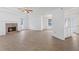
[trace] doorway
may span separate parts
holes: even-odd
[[[65,38],[70,37],[74,36],[73,35],[73,34],[77,34],[78,32],[77,33],[78,29],[77,18],[74,14],[73,16],[66,17],[65,20],[65,29],[64,27],[65,31]]]
[[[45,15],[43,16],[42,17],[42,22],[41,20],[42,25],[41,25],[43,30],[52,30],[53,26],[53,22],[52,15]]]

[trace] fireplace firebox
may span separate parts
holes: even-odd
[[[16,27],[8,27],[8,32],[16,31]]]
[[[6,33],[17,31],[17,23],[6,23]]]

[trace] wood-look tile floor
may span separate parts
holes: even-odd
[[[65,49],[63,49],[64,45],[63,47],[63,41],[61,40],[55,39],[50,35],[48,31],[33,31],[29,30],[31,31],[27,30],[26,31],[18,32],[16,34],[16,32],[8,34],[4,36],[1,36],[0,39],[0,51],[61,51]]]

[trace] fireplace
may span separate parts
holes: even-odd
[[[16,31],[16,27],[8,27],[8,32]]]
[[[6,33],[17,31],[17,23],[6,23]]]

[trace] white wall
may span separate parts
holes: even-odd
[[[48,29],[48,21],[46,16],[42,16],[42,22],[41,20],[42,24],[42,29]]]
[[[64,21],[65,23],[64,18],[64,14],[63,9],[60,8],[58,9],[53,12],[54,22],[53,21],[54,25],[54,29],[55,33],[54,32],[53,36],[57,36],[56,37],[61,39],[64,40]]]
[[[41,24],[42,23],[42,17],[46,15],[47,16],[47,15],[51,15],[52,14],[53,9],[56,9],[56,8],[52,8],[52,7],[31,7],[33,11],[32,14],[29,15],[29,21],[30,21],[30,24],[29,25],[30,25],[30,29],[32,29],[32,30],[42,30],[43,28],[42,28],[43,24]],[[45,27],[46,25],[44,25]],[[46,23],[47,24],[46,22],[44,24]],[[48,17],[48,18],[50,18]],[[45,21],[45,20],[44,20]]]
[[[54,20],[56,21],[53,22],[54,26],[53,27],[54,33],[52,33],[52,36],[54,36],[63,40],[64,40],[64,14],[62,9],[60,8],[51,8],[53,7],[48,8],[44,8],[38,7],[40,8],[32,8],[33,11],[32,14],[28,15],[30,16],[26,15],[25,15],[21,13],[17,12],[17,10],[14,10],[17,8],[7,8],[9,9],[5,8],[0,8],[0,26],[2,26],[0,29],[1,31],[0,32],[1,36],[3,31],[4,32],[4,27],[5,29],[4,24],[4,23],[11,22],[19,23],[18,24],[18,29],[20,32],[21,28],[25,29],[29,29],[27,28],[34,30],[42,30],[41,26],[42,28],[42,23],[41,25],[42,21],[41,17],[45,15],[52,15]],[[25,20],[22,22],[24,23],[22,28],[21,26],[23,25],[20,24],[21,22],[20,23],[21,19]],[[2,34],[4,35],[5,33]]]
[[[25,15],[25,16],[21,18],[23,20],[22,29],[23,30],[29,29],[29,22],[28,15]],[[20,21],[21,23],[21,20]]]
[[[40,23],[48,24],[47,23],[47,21],[42,22],[43,19],[41,19],[42,16],[47,15],[52,15],[54,20],[53,25],[54,34],[53,32],[52,35],[53,36],[54,36],[60,39],[64,40],[64,13],[62,9],[61,8],[57,8],[55,9],[51,7],[47,8],[43,8],[39,7],[41,8],[33,8],[33,12],[32,13],[29,17],[30,23],[30,28],[33,30],[42,30],[43,28],[43,25],[42,27],[43,24]],[[46,27],[46,25],[44,25],[44,27]]]
[[[64,40],[64,21],[65,23],[64,17],[64,13],[62,8],[55,8],[57,9],[49,8],[45,9],[47,8],[44,9],[43,7],[42,12],[45,12],[41,15],[52,15],[53,23],[52,22],[53,26],[52,24],[52,29],[54,32],[55,33],[52,32],[52,36],[54,36],[60,39]],[[46,20],[45,23],[47,22]],[[46,26],[45,25],[45,27],[46,27]]]
[[[5,35],[5,26],[3,22],[0,22],[0,36],[3,35]]]
[[[53,29],[53,24],[54,26],[53,22],[54,20],[52,14],[50,15],[46,15],[42,16],[42,26],[41,24],[42,28],[43,29]],[[48,26],[48,19],[52,19],[51,23],[52,21],[52,25],[50,26]]]
[[[41,17],[42,13],[41,15],[42,11],[40,10],[41,8],[36,7],[31,9],[33,10],[32,14],[29,15],[29,22],[30,20],[29,26],[30,24],[30,29],[35,30],[41,30]]]
[[[27,24],[28,26],[27,19],[29,18],[26,17],[27,15],[26,16],[16,11],[10,9],[14,9],[12,8],[0,8],[0,35],[5,35],[6,34],[5,29],[5,23],[17,23],[18,25],[18,31],[22,30],[21,23],[21,18],[23,18],[24,22],[23,26],[24,28],[22,29],[27,29],[28,28]]]
[[[65,29],[65,34],[64,32],[65,36],[66,37],[72,36],[73,32],[79,33],[79,28],[78,30],[79,26],[78,19],[79,21],[78,17],[79,19],[79,10],[78,12],[79,8],[71,8],[67,10],[64,10],[65,20],[67,20],[71,23],[69,24],[68,25]]]

